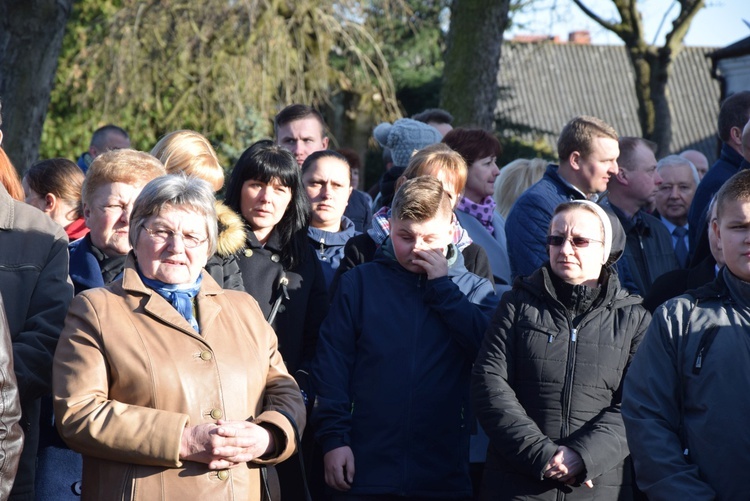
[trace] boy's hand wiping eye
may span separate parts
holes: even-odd
[[[412,263],[419,265],[425,272],[429,280],[431,280],[448,275],[448,262],[444,252],[442,249],[428,249],[426,250],[416,250],[414,251],[417,257]]]

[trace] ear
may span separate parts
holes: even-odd
[[[580,170],[580,164],[581,156],[580,152],[576,151],[573,151],[568,158],[568,162],[573,170]]]
[[[742,129],[738,127],[731,127],[730,132],[730,141],[736,145],[741,147],[742,143]]]
[[[52,193],[48,193],[44,198],[45,202],[45,207],[44,212],[47,213],[54,211],[58,204],[56,196]]]
[[[402,175],[397,179],[395,184],[394,193],[405,183],[407,179]]]
[[[90,146],[88,150],[88,151],[92,158],[94,158],[97,156],[98,152],[98,151],[94,146]]]
[[[88,204],[84,202],[82,206],[83,217],[88,227],[89,217],[90,219],[91,208]]]
[[[723,250],[723,247],[721,243],[721,233],[719,224],[717,219],[713,219],[711,222],[711,231],[713,231],[716,238],[718,247]]]
[[[322,143],[324,147],[324,149],[328,149],[329,139],[328,137],[323,137]]]
[[[627,170],[622,168],[618,168],[618,172],[615,176],[616,180],[622,185],[628,186],[629,182],[628,177]]]
[[[2,130],[0,130],[0,145],[2,144],[3,134]]]
[[[350,185],[349,191],[349,195],[350,197],[353,191],[354,187]]]

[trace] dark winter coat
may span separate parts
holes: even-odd
[[[73,293],[72,287],[67,279],[68,264],[67,237],[62,227],[33,207],[12,199],[5,188],[0,184],[0,289],[12,341],[13,362],[22,409],[22,424],[25,440],[11,499],[29,500],[34,498],[34,484],[37,448],[39,440],[40,397],[51,392],[52,361],[56,346]],[[10,443],[1,445],[9,455],[17,445],[12,444],[13,437],[3,436]],[[11,406],[10,393],[3,405]]]
[[[660,276],[653,284],[649,293],[644,299],[643,306],[653,313],[656,308],[668,300],[683,294],[689,290],[696,289],[713,281],[717,276],[716,262],[713,256],[708,256],[696,266],[686,269],[677,269]]]
[[[244,286],[236,255],[244,247],[245,239],[244,220],[230,208],[220,202],[216,202],[215,206],[217,214],[219,232],[217,242],[217,251],[208,260],[205,269],[223,289],[236,290],[244,290]]]
[[[650,314],[640,306],[641,299],[621,288],[616,275],[605,268],[603,272],[604,280],[600,294],[577,319],[575,328],[569,310],[558,300],[548,263],[530,276],[516,281],[512,290],[504,295],[488,330],[473,371],[472,402],[479,420],[490,440],[481,500],[632,499],[634,482],[628,457],[629,452],[620,411],[623,376],[648,325]],[[560,444],[575,450],[583,460],[585,471],[577,480],[592,479],[593,489],[580,485],[570,486],[543,478],[544,468],[556,452]]]
[[[697,501],[709,500],[730,501],[750,499],[750,487],[745,468],[750,448],[750,433],[747,422],[750,411],[750,379],[747,374],[750,363],[750,284],[741,281],[724,268],[712,283],[667,302],[656,310],[653,320],[627,374],[622,410],[639,486],[652,501],[686,500]]]
[[[251,230],[246,228],[246,247],[237,254],[245,289],[257,300],[265,318],[268,319],[274,306],[278,301],[278,308],[272,325],[279,339],[279,349],[290,372],[304,391],[309,392],[309,383],[306,376],[309,362],[313,356],[320,326],[328,311],[328,296],[323,271],[312,247],[306,245],[304,257],[296,267],[287,271],[281,261],[280,239],[276,231],[272,231],[265,246],[261,245]]]
[[[607,201],[607,206],[613,211],[619,220],[625,232],[627,240],[624,256],[621,262],[626,264],[637,289],[630,291],[644,296],[648,294],[654,281],[663,274],[679,268],[679,264],[675,256],[671,235],[664,225],[657,219],[641,210],[633,218],[629,218],[620,210]]]
[[[313,373],[319,400],[313,414],[316,437],[325,452],[344,446],[351,447],[355,460],[356,472],[350,493],[358,495],[384,494],[436,498],[468,498],[471,492],[469,473],[469,435],[472,422],[468,406],[470,368],[497,300],[491,283],[466,271],[459,252],[454,250],[455,262],[449,269],[449,276],[427,281],[426,275],[411,273],[380,249],[374,261],[355,267],[342,277],[328,316],[322,327]]]
[[[369,227],[372,217],[371,201],[366,194],[358,190],[354,189],[351,193],[345,210],[344,215],[351,220],[355,227],[356,231],[360,233]]]

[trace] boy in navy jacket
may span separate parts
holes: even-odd
[[[374,261],[356,267],[343,275],[329,314],[320,329],[317,354],[312,368],[318,399],[313,415],[317,439],[323,446],[326,483],[336,491],[336,501],[390,498],[463,499],[471,495],[468,447],[472,421],[468,406],[470,370],[497,302],[491,283],[468,272],[452,241],[451,204],[438,179],[424,175],[406,182],[399,190],[392,205],[391,236],[378,251]]]

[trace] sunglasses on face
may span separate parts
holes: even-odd
[[[588,247],[591,242],[599,243],[603,243],[601,241],[589,238],[577,236],[572,237],[568,237],[556,235],[547,235],[546,241],[549,246],[558,247],[564,245],[565,241],[569,240],[574,248],[583,248]]]

